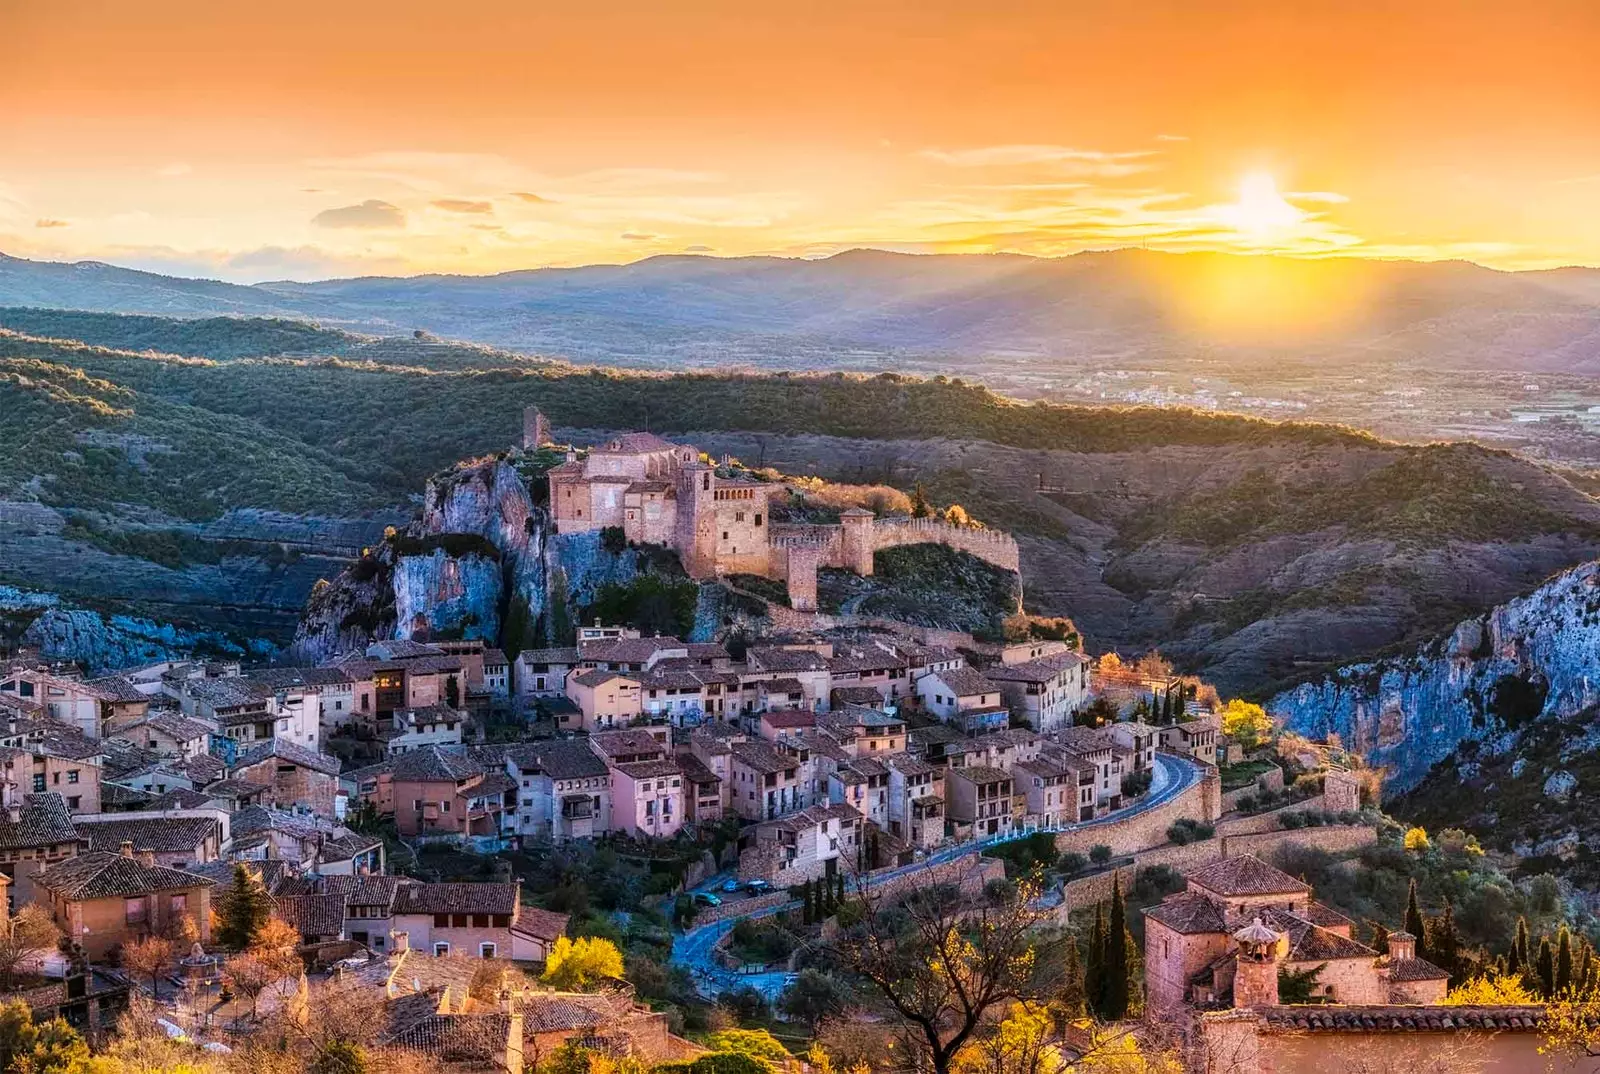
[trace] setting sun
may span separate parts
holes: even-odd
[[[1249,241],[1260,244],[1269,244],[1284,238],[1306,219],[1308,215],[1283,198],[1271,173],[1253,172],[1245,176],[1241,182],[1237,202],[1222,208],[1221,218]]]

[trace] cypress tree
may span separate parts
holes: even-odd
[[[1527,966],[1528,929],[1525,917],[1519,916],[1516,931],[1508,957],[1507,964],[1508,972],[1515,975],[1522,973]]]
[[[1076,1018],[1084,1014],[1085,987],[1077,940],[1072,936],[1066,944],[1061,991],[1058,998],[1065,1010],[1068,1018]]]
[[[1536,966],[1536,984],[1542,997],[1546,1000],[1551,999],[1554,993],[1555,976],[1554,957],[1548,937],[1543,937],[1540,943]]]
[[[1387,954],[1388,946],[1389,930],[1380,922],[1374,922],[1372,928],[1372,937],[1370,946],[1380,954]]]
[[[1097,903],[1095,920],[1086,955],[1084,967],[1084,994],[1085,1004],[1090,1014],[1098,1017],[1102,1015],[1104,999],[1104,961],[1106,926],[1104,905]]]
[[[1567,997],[1573,988],[1573,957],[1569,930],[1563,925],[1558,935],[1557,951],[1555,962],[1554,992],[1557,997]]]
[[[1574,985],[1580,994],[1586,994],[1589,990],[1589,979],[1593,969],[1593,949],[1586,939],[1581,942],[1581,952],[1577,968],[1574,974]]]
[[[836,873],[837,884],[836,905],[843,904],[846,900],[846,889],[845,878],[843,872]]]
[[[242,863],[236,863],[233,870],[233,884],[218,901],[219,926],[216,940],[225,947],[234,950],[242,950],[248,947],[258,932],[271,917],[272,907],[270,897],[258,877]]]
[[[1428,943],[1429,959],[1452,975],[1452,984],[1459,983],[1460,969],[1459,941],[1451,903],[1447,899],[1444,911],[1433,921]]]
[[[825,877],[820,881],[822,889],[819,899],[823,911],[821,916],[825,917],[833,914],[836,908],[833,883]]]
[[[1416,879],[1410,881],[1404,924],[1405,931],[1411,934],[1415,939],[1419,957],[1427,958],[1427,940],[1425,923],[1418,904]]]
[[[1120,871],[1114,875],[1114,884],[1105,939],[1104,971],[1102,976],[1104,993],[1102,1016],[1106,1021],[1118,1021],[1126,1017],[1130,995],[1129,964],[1128,952],[1131,941],[1126,924],[1126,908],[1120,885]]]
[[[803,896],[803,907],[804,923],[808,926],[817,922],[817,917],[814,898],[815,892],[814,880],[809,879],[805,882]]]

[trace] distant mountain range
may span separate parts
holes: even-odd
[[[0,257],[0,305],[196,317],[239,315],[311,319],[333,328],[388,335],[422,330],[443,336],[578,360],[658,365],[754,364],[792,368],[871,367],[890,359],[980,359],[987,355],[1070,363],[1204,356],[1235,362],[1302,360],[1412,364],[1422,367],[1600,373],[1600,269],[1505,273],[1468,263],[1284,258],[1126,250],[1047,259],[1013,255],[910,255],[860,250],[815,260],[769,257],[662,256],[627,265],[519,271],[490,276],[377,277],[250,286],[166,276],[91,262],[69,264]]]

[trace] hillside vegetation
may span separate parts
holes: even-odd
[[[957,504],[1020,538],[1028,610],[1074,618],[1091,648],[1159,646],[1187,669],[1206,672],[1232,691],[1264,691],[1329,666],[1413,641],[1446,622],[1525,592],[1551,573],[1600,554],[1600,505],[1560,476],[1513,455],[1464,444],[1398,445],[1347,428],[1172,409],[1024,404],[946,377],[708,373],[671,375],[582,368],[423,339],[358,341],[346,357],[214,359],[147,353],[0,332],[0,497],[132,517],[151,507],[173,519],[206,520],[233,506],[350,515],[368,507],[409,504],[427,477],[462,458],[500,451],[519,438],[523,405],[538,404],[562,433],[595,440],[613,429],[649,428],[755,467],[909,491],[920,484],[935,505]],[[177,536],[120,541],[114,516],[81,535],[102,549],[146,549],[166,562],[183,553]],[[164,346],[195,350],[208,322],[169,322]],[[236,353],[274,346],[282,321],[265,321],[259,346],[233,337]],[[225,326],[238,337],[258,322],[236,319]]]

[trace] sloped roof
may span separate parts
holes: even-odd
[[[1268,909],[1263,916],[1267,925],[1286,934],[1289,942],[1287,960],[1295,962],[1315,962],[1348,959],[1375,960],[1378,954],[1374,949],[1327,929],[1315,925],[1301,916],[1280,910]]]
[[[1402,960],[1391,960],[1389,964],[1391,980],[1401,982],[1448,979],[1450,974],[1427,960],[1419,958],[1411,958]]]
[[[272,758],[329,775],[338,776],[342,764],[338,758],[308,749],[285,739],[275,737],[254,745],[240,753],[235,768],[246,768]]]
[[[522,907],[512,929],[550,942],[565,934],[570,918],[569,914],[555,912],[537,907]]]
[[[431,744],[403,754],[394,760],[390,768],[394,781],[459,781],[468,779],[483,772],[483,767],[462,753],[444,749],[437,745]]]
[[[552,779],[561,780],[602,776],[608,772],[605,762],[585,739],[540,743],[535,754],[537,765]]]
[[[274,897],[275,911],[279,917],[305,937],[322,937],[337,936],[342,933],[346,907],[346,898],[341,894],[324,893]]]
[[[984,674],[966,667],[930,672],[928,676],[942,683],[958,697],[975,696],[988,693],[998,693],[999,687]]]
[[[1219,860],[1187,874],[1186,878],[1191,885],[1197,885],[1223,896],[1235,896],[1309,893],[1311,889],[1307,884],[1262,861],[1253,855],[1242,855]]]
[[[513,914],[517,911],[519,885],[515,883],[428,883],[404,886],[397,891],[394,907],[395,914],[412,913],[449,913]]]
[[[79,836],[88,840],[92,851],[117,852],[124,841],[131,842],[135,851],[150,850],[166,853],[192,852],[214,834],[221,835],[218,820],[206,817],[175,816],[166,818],[148,818],[85,820],[78,825]]]
[[[344,896],[350,905],[377,906],[390,906],[399,888],[414,882],[406,878],[391,876],[365,875],[361,876],[327,876],[321,878],[320,885],[325,892]]]
[[[1227,933],[1227,925],[1220,907],[1210,898],[1197,893],[1180,893],[1144,910],[1145,916],[1156,920],[1177,932],[1185,934]]]
[[[157,865],[146,865],[136,857],[125,857],[120,854],[92,851],[53,865],[35,877],[35,883],[64,898],[75,900],[137,896],[159,891],[189,889],[212,885],[212,880],[193,873]]]
[[[1431,1032],[1472,1030],[1536,1032],[1545,1024],[1546,1008],[1541,1005],[1468,1006],[1315,1004],[1266,1006],[1253,1009],[1274,1032],[1347,1032],[1364,1034],[1375,1032]]]
[[[16,822],[11,821],[8,811],[0,810],[0,850],[21,850],[77,840],[79,836],[63,797],[59,793],[45,792],[26,795],[20,809],[19,818]]]

